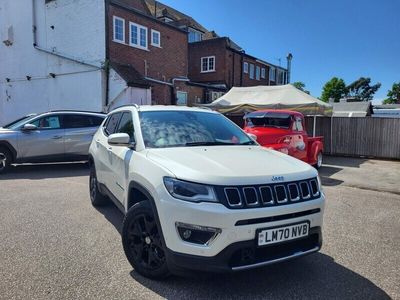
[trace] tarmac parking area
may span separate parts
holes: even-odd
[[[97,210],[91,206],[88,193],[88,164],[25,165],[14,167],[11,173],[0,176],[0,299],[153,299],[157,298],[180,299],[240,299],[291,299],[295,298],[320,299],[400,299],[400,162],[333,157],[327,157],[320,173],[327,197],[323,234],[324,244],[321,252],[297,260],[250,271],[228,275],[212,275],[193,278],[171,277],[164,281],[151,281],[137,274],[126,260],[122,247],[120,233],[123,215],[112,205]]]

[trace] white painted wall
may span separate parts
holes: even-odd
[[[75,109],[101,111],[105,100],[105,74],[101,69],[76,62],[37,50],[33,46],[32,24],[33,20],[33,8],[35,9],[37,30],[37,45],[41,47],[95,66],[101,66],[105,59],[105,17],[104,0],[54,0],[45,5],[45,0],[0,0],[0,125],[4,124],[28,113],[59,109]],[[6,46],[4,41],[11,40],[12,46]],[[50,78],[49,73],[57,74],[56,78]],[[26,76],[30,76],[32,80],[27,80]],[[6,82],[6,78],[10,78],[10,82]]]
[[[111,68],[109,79],[109,96],[110,100],[108,110],[109,111],[123,105],[133,104],[144,105],[151,105],[151,90],[147,89],[132,87],[128,87],[123,79]]]

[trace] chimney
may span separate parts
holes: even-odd
[[[287,84],[290,83],[291,69],[291,62],[293,57],[292,53],[289,53],[286,58],[287,58],[287,82],[286,82]]]

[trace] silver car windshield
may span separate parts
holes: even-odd
[[[141,127],[144,143],[147,148],[185,147],[198,146],[235,145],[252,145],[257,144],[233,123],[225,117],[219,114],[205,112],[187,111],[149,111],[140,113],[140,119]]]

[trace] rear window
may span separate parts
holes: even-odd
[[[276,113],[254,112],[256,113],[251,113],[245,116],[246,122],[247,120],[247,126],[250,127],[267,127],[282,128],[287,129],[290,127],[291,119],[291,115],[289,114],[280,113]]]

